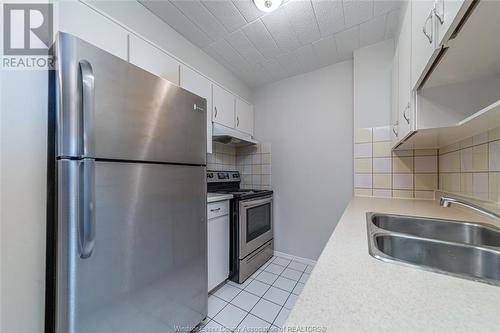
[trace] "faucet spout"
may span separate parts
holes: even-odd
[[[477,205],[466,201],[461,199],[444,196],[440,198],[440,206],[444,207],[448,207],[452,204],[462,205],[460,206],[466,207],[474,211],[482,214],[491,218],[498,220],[500,220],[500,215],[490,210],[488,210]]]

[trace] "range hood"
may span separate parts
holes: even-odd
[[[258,141],[254,140],[251,135],[247,134],[231,128],[215,123],[213,123],[213,127],[212,138],[213,141],[218,142],[225,144],[232,144],[236,146],[243,146],[254,145],[258,144]]]

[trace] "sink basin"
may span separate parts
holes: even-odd
[[[500,252],[486,249],[458,244],[421,239],[401,236],[389,235],[380,235],[375,237],[375,244],[378,250],[389,257],[402,262],[432,270],[456,276],[466,276],[472,279],[482,280],[494,284],[500,284]]]
[[[385,214],[367,213],[367,225],[369,248],[370,255],[382,261],[397,263],[425,270],[500,286],[500,229],[486,224],[394,215]]]
[[[395,215],[372,214],[371,219],[372,223],[377,227],[388,231],[407,234],[419,237],[436,239],[445,241],[465,243],[467,244],[500,247],[500,229],[484,224],[425,218]]]

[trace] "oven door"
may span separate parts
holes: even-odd
[[[240,231],[239,235],[240,253],[240,259],[242,259],[273,238],[273,197],[265,197],[241,201],[239,205],[239,219]]]

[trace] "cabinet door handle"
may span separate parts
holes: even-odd
[[[398,123],[394,124],[392,129],[395,136],[398,137],[397,124]]]
[[[214,118],[218,117],[217,116],[217,108],[215,105],[214,110],[215,108],[215,113]]]
[[[216,212],[220,211],[221,208],[220,207],[218,208],[209,210],[212,212]]]
[[[432,33],[432,19],[434,11],[434,8],[429,14],[424,23],[424,25],[422,29],[422,31],[427,38],[430,44],[433,40]],[[431,22],[431,33],[428,33],[427,30],[427,25],[430,20]]]
[[[445,1],[443,0],[436,0],[436,1],[434,4],[433,12],[436,17],[441,25],[444,24],[444,17],[445,9],[444,11]],[[438,8],[438,2],[442,3],[441,4],[441,10],[439,13],[437,6]]]
[[[406,115],[406,111],[409,110],[410,107],[408,105],[403,112],[403,116],[407,123],[408,124],[410,124],[410,118]]]
[[[237,128],[239,125],[239,117],[237,117]]]

